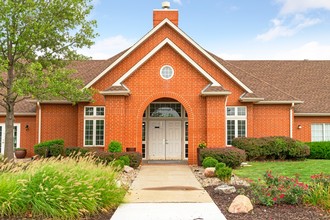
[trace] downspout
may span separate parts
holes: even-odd
[[[42,142],[41,141],[41,107],[40,102],[37,102],[38,110],[38,143]]]
[[[290,138],[293,138],[293,115],[294,107],[294,103],[292,103],[290,110]]]

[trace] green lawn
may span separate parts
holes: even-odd
[[[330,174],[330,160],[306,160],[304,161],[290,161],[268,162],[249,162],[248,164],[253,165],[249,167],[242,167],[234,170],[233,173],[242,178],[249,178],[257,182],[258,178],[262,179],[264,174],[267,170],[271,170],[274,175],[281,175],[290,177],[294,177],[298,173],[300,181],[305,182],[310,182],[310,175],[317,174],[322,172],[326,174]]]

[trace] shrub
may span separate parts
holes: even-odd
[[[68,147],[66,148],[65,149],[65,156],[74,156],[78,155],[78,154],[82,156],[86,155],[89,151],[88,149],[79,147]]]
[[[301,159],[307,157],[310,153],[309,147],[305,144],[299,141],[297,141],[291,138],[286,137],[274,136],[276,137],[252,138],[248,138],[242,137],[234,139],[232,144],[236,147],[245,150],[248,160],[264,160],[285,159]]]
[[[285,203],[288,204],[297,204],[302,202],[303,196],[308,190],[308,185],[301,182],[300,183],[298,177],[294,178],[290,178],[283,176],[273,176],[271,171],[267,171],[264,176],[264,183],[260,180],[256,183],[251,184],[251,188],[252,192],[256,199],[257,203],[268,206],[272,206],[275,204]]]
[[[330,175],[322,174],[318,174],[311,176],[312,179],[312,183],[310,184],[308,193],[304,195],[304,202],[315,206],[319,206],[319,207],[324,209],[330,211]]]
[[[23,219],[27,213],[31,213],[33,219],[79,219],[91,215],[96,214],[101,210],[108,210],[116,208],[123,200],[125,193],[125,189],[117,187],[117,170],[110,166],[106,166],[103,164],[96,164],[95,159],[91,156],[81,157],[77,160],[73,158],[69,157],[59,159],[53,158],[37,160],[30,163],[26,167],[12,166],[10,162],[6,164],[8,171],[4,172],[0,175],[0,185],[1,189],[0,204],[0,218],[10,219],[14,217],[18,219]]]
[[[226,167],[222,167],[218,169],[216,169],[216,174],[219,179],[225,182],[229,182],[231,178],[232,172],[232,168],[225,166]]]
[[[204,158],[204,159],[202,163],[203,167],[206,168],[211,167],[215,167],[218,162],[217,160],[212,157],[208,157]]]
[[[118,159],[119,160],[115,160],[110,164],[113,166],[121,168],[120,169],[124,168],[125,164],[126,163],[122,160]]]
[[[234,168],[240,166],[240,164],[246,160],[246,158],[245,151],[234,147],[226,147],[224,148],[211,148],[201,149],[200,155],[201,155],[202,160],[207,157],[212,157],[216,159],[218,161],[224,163],[229,167]]]
[[[42,142],[34,146],[34,153],[40,156],[40,157],[57,156],[63,154],[64,144],[64,140],[58,139],[57,140],[53,140]],[[52,154],[53,152],[54,154],[54,155]]]
[[[218,162],[215,167],[216,170],[218,170],[222,168],[226,167],[226,164],[221,162]]]
[[[119,160],[122,160],[124,163],[124,165],[129,166],[130,164],[130,159],[128,155],[123,155],[125,156],[121,156],[120,155]]]
[[[307,144],[310,148],[310,153],[309,158],[312,159],[330,159],[330,141],[326,141],[322,142],[316,142],[304,143]]]
[[[129,166],[133,168],[137,168],[141,163],[142,159],[142,157],[141,153],[135,152],[122,152],[118,153],[104,152],[96,152],[95,155],[96,158],[98,158],[98,160],[107,164],[111,163],[114,160],[126,155],[129,157],[130,162]]]
[[[112,152],[113,153],[118,152],[122,152],[122,144],[120,142],[116,141],[111,141],[109,145],[108,146],[108,152]]]

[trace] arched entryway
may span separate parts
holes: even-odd
[[[168,98],[163,98],[152,101],[143,113],[142,134],[142,151],[143,157],[147,160],[161,160],[165,161],[172,160],[188,160],[188,115],[181,103],[174,99]]]

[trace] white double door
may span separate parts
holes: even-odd
[[[5,125],[4,123],[0,123],[0,154],[4,154],[5,142]],[[19,148],[20,146],[20,124],[16,124],[15,122],[14,127],[14,148]]]
[[[149,159],[152,160],[182,160],[182,121],[168,121],[162,120],[164,121],[149,121],[149,141],[148,145]]]

